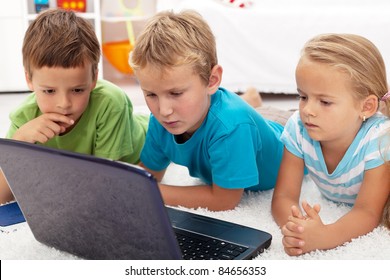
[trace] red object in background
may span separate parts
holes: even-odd
[[[78,12],[86,12],[86,0],[57,0],[57,7]]]

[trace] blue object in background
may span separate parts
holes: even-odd
[[[34,0],[35,5],[35,9],[36,13],[38,13],[45,9],[48,9],[49,7],[49,0]]]
[[[0,206],[0,226],[3,227],[23,222],[25,222],[25,219],[21,210],[17,202],[14,202]]]

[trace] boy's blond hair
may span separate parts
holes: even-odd
[[[136,40],[135,46],[130,56],[129,62],[134,71],[141,69],[147,66],[152,66],[162,70],[178,66],[187,65],[191,65],[195,73],[199,74],[203,82],[208,83],[212,68],[218,63],[215,38],[207,22],[196,11],[187,10],[179,13],[175,13],[171,11],[164,11],[157,14],[149,20],[145,28]]]
[[[22,51],[23,57],[23,65],[30,79],[32,79],[34,69],[39,69],[43,67],[56,67],[71,68],[83,66],[88,62],[92,63],[92,69],[93,79],[95,79],[98,67],[98,63],[100,58],[100,45],[93,28],[92,24],[87,20],[78,16],[72,11],[57,9],[50,9],[40,13],[36,19],[30,24],[25,34]]]
[[[375,95],[380,100],[388,91],[388,86],[385,65],[382,56],[376,46],[369,40],[361,36],[353,34],[330,34],[321,34],[313,38],[306,43],[302,51],[302,56],[307,58],[312,61],[327,64],[336,67],[350,75],[352,82],[352,86],[355,91],[356,97],[359,101],[371,95]],[[389,107],[390,101],[386,100],[386,106]]]

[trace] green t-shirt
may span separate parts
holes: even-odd
[[[73,129],[64,135],[54,137],[42,145],[49,147],[81,153],[109,159],[124,161],[133,164],[139,162],[140,153],[144,143],[148,122],[148,116],[138,115],[134,115],[131,101],[122,89],[107,81],[99,80],[96,86],[90,95],[89,104],[78,122]],[[6,138],[11,138],[17,129],[27,122],[43,114],[37,106],[35,93],[31,93],[26,99],[17,109],[10,114],[11,125]]]

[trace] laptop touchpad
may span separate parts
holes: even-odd
[[[218,221],[214,220],[211,221],[200,217],[192,217],[181,223],[180,222],[178,226],[184,229],[195,232],[207,235],[215,235],[213,236],[219,235],[227,230],[231,228],[231,226]]]

